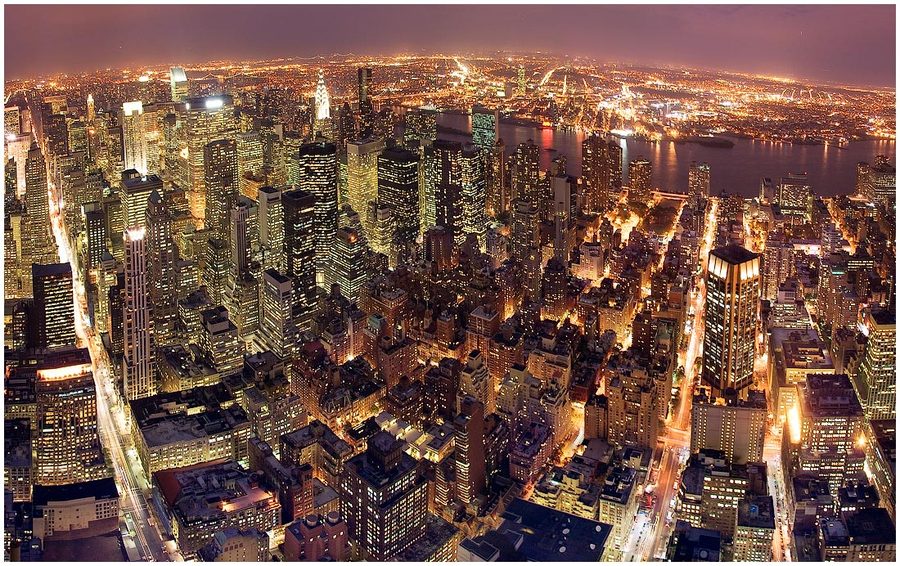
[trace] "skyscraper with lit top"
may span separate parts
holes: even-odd
[[[338,206],[337,149],[334,143],[318,141],[301,145],[299,152],[299,188],[314,195],[316,201],[315,212],[316,284],[325,289],[325,275],[330,249],[336,233],[338,221]]]
[[[282,193],[282,200],[284,215],[284,240],[287,270],[285,274],[293,280],[294,302],[293,317],[299,330],[304,331],[310,329],[314,312],[316,307],[315,212],[316,199],[314,194],[298,189]]]
[[[155,359],[152,312],[149,297],[147,259],[147,244],[145,227],[125,230],[125,294],[123,314],[124,337],[123,386],[126,398],[130,400],[148,397],[156,393]]]

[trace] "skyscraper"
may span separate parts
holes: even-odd
[[[237,150],[236,141],[232,139],[223,139],[211,142],[203,147],[204,159],[205,199],[205,226],[211,230],[212,237],[227,241],[229,211],[237,195],[238,187],[238,181]]]
[[[714,395],[719,396],[727,389],[733,389],[740,393],[752,383],[755,353],[758,306],[761,282],[759,255],[735,244],[713,250],[710,254],[706,283],[707,297],[705,308],[702,381],[711,387]]]
[[[285,357],[291,354],[290,350],[295,340],[296,328],[292,321],[293,301],[293,288],[291,279],[283,275],[274,269],[267,269],[263,272],[260,326],[260,338],[275,354],[281,357]]]
[[[189,91],[189,83],[184,70],[182,67],[170,67],[170,86],[171,102],[182,102],[188,97]]]
[[[865,349],[860,366],[854,381],[859,399],[868,420],[894,420],[896,416],[896,313],[893,305],[887,309],[872,308],[864,312],[862,326],[867,337]]]
[[[403,442],[396,439],[388,432],[382,431],[370,438],[365,452],[357,455],[346,462],[340,485],[341,512],[347,523],[350,537],[364,559],[378,561],[391,560],[425,536],[427,511],[427,481],[419,477],[415,460],[403,451]]]
[[[76,343],[72,273],[70,263],[59,263],[46,265],[32,264],[32,277],[34,289],[34,321],[36,328],[37,347],[47,349],[73,347]]]
[[[318,80],[315,95],[315,121],[330,119],[330,98],[325,83],[323,71],[320,69],[318,73]]]
[[[147,277],[147,244],[145,227],[125,230],[125,293],[123,313],[124,340],[123,385],[126,399],[130,400],[148,397],[156,393],[153,324]]]
[[[400,147],[393,147],[383,151],[378,159],[378,201],[390,207],[399,239],[406,241],[412,241],[419,233],[419,170],[420,160],[417,154]]]
[[[284,247],[285,245],[287,275],[293,280],[294,300],[293,316],[299,330],[304,331],[310,328],[316,305],[315,221],[315,208],[316,200],[314,194],[298,189],[282,193],[282,200],[284,216]]]
[[[121,196],[123,207],[123,216],[126,228],[133,228],[145,226],[149,199],[153,191],[162,194],[163,190],[162,180],[156,175],[143,176],[137,175],[135,170],[122,172],[122,191]]]
[[[142,102],[138,100],[123,103],[121,120],[123,136],[124,164],[125,169],[133,169],[145,176],[148,172],[148,147],[144,121],[144,114]]]
[[[48,263],[54,260],[56,252],[51,232],[46,164],[42,153],[37,144],[33,142],[28,152],[25,174],[25,193],[26,215],[23,225],[22,260],[23,266],[33,263]],[[25,291],[30,292],[31,287],[30,282],[26,287]]]
[[[353,302],[358,301],[360,290],[367,279],[366,262],[366,243],[360,236],[355,228],[348,226],[342,226],[337,232],[330,248],[329,268],[330,272],[328,282],[332,284],[337,283],[340,287],[342,295]]]
[[[178,316],[177,274],[176,267],[177,254],[172,231],[172,217],[168,206],[164,201],[159,190],[153,190],[148,201],[146,215],[147,259],[148,278],[152,283],[149,288],[154,324],[154,334],[155,342],[160,345],[167,345],[175,341],[176,323]]]
[[[263,270],[272,269],[281,272],[285,270],[284,241],[284,212],[282,202],[282,194],[281,190],[268,186],[264,186],[259,189],[257,198],[259,215],[259,233]]]
[[[487,225],[486,212],[486,191],[485,162],[484,153],[474,144],[464,144],[460,159],[460,174],[462,206],[462,239],[460,243],[470,234],[476,236],[481,247],[485,245],[485,233]]]
[[[316,200],[315,213],[316,284],[325,289],[325,273],[330,250],[337,228],[338,214],[337,147],[331,142],[314,142],[302,145],[299,151],[299,188],[314,195]]]
[[[361,217],[366,237],[370,238],[373,227],[368,221],[367,214],[369,203],[377,199],[378,183],[378,156],[384,148],[384,141],[379,138],[370,138],[360,141],[347,143],[347,179],[348,201],[351,207]]]
[[[701,199],[707,198],[710,194],[710,168],[708,163],[704,162],[699,163],[692,161],[689,168],[688,193],[693,201],[697,202]]]
[[[493,148],[498,139],[499,115],[499,110],[492,110],[478,105],[471,107],[472,133],[473,143],[487,155]]]
[[[805,173],[792,173],[782,177],[778,187],[778,192],[776,202],[783,214],[800,219],[808,219],[812,202],[811,193],[811,187],[808,181],[808,175]]]
[[[646,203],[650,201],[652,190],[652,167],[650,161],[642,157],[636,159],[631,161],[629,167],[629,202],[635,202]]]
[[[522,199],[527,200],[533,204],[538,205],[539,201],[540,158],[540,148],[530,139],[526,142],[520,143],[511,159],[512,199]]]
[[[358,108],[360,119],[359,138],[364,139],[371,136],[375,133],[375,114],[373,102],[371,97],[372,75],[372,68],[360,68],[358,71],[358,82],[357,86],[358,94]],[[365,212],[357,210],[361,215]]]
[[[588,211],[598,213],[605,211],[611,205],[612,197],[610,182],[610,173],[608,149],[608,143],[605,137],[596,132],[584,139],[582,143],[582,170],[586,207]]]

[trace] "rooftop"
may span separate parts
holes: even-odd
[[[724,260],[729,264],[736,265],[758,258],[759,254],[752,252],[737,244],[730,244],[723,247],[718,248],[712,251],[711,254]]]

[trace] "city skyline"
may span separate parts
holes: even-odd
[[[30,23],[41,9],[36,5],[5,5],[6,72],[8,77],[25,78],[39,74],[80,73],[106,68],[174,64],[195,64],[224,59],[253,61],[282,57],[311,58],[350,53],[372,56],[445,52],[467,54],[527,50],[601,61],[729,71],[814,81],[824,84],[889,87],[895,83],[895,52],[888,47],[895,36],[895,7],[891,5],[836,6],[650,6],[592,5],[560,6],[566,17],[553,19],[554,6],[512,5],[466,6],[465,17],[456,6],[301,5],[254,6],[228,5],[167,6],[164,12],[153,6],[56,6],[53,12],[40,13],[41,27]],[[301,40],[286,31],[298,21],[312,20]],[[362,21],[375,26],[361,43],[358,37]],[[142,21],[138,31],[131,25],[118,31],[122,21]],[[28,72],[18,63],[26,51],[29,55]],[[88,33],[93,25],[104,30],[103,35]]]

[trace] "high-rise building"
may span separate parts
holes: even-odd
[[[806,173],[793,173],[782,177],[778,186],[778,191],[776,203],[784,215],[809,219],[812,201],[811,190]]]
[[[437,109],[432,106],[424,106],[419,108],[408,110],[405,116],[404,143],[411,146],[417,141],[420,146],[428,145],[437,138]]]
[[[350,538],[363,559],[379,561],[391,560],[423,537],[426,530],[427,506],[427,481],[419,476],[415,460],[403,451],[404,443],[396,439],[388,432],[382,430],[369,439],[366,451],[352,458],[345,463],[340,485],[341,513],[347,522]]]
[[[358,78],[358,82],[357,86],[358,94],[357,98],[360,121],[359,134],[360,138],[366,138],[375,134],[375,113],[371,90],[372,84],[372,68],[359,68],[357,74]]]
[[[334,240],[338,222],[338,206],[337,149],[334,143],[318,141],[301,145],[299,152],[299,188],[314,195],[316,200],[315,211],[316,285],[325,289],[325,275],[330,249]]]
[[[485,423],[484,416],[485,408],[483,404],[473,397],[466,395],[459,400],[459,413],[453,422],[455,430],[455,463],[457,494],[457,500],[461,502],[468,507],[475,505],[477,510],[477,498],[485,491],[487,484],[485,461],[484,433]]]
[[[233,139],[223,139],[210,142],[204,146],[203,151],[205,194],[205,226],[211,230],[211,237],[227,241],[229,212],[237,195],[239,189],[237,155],[237,142]]]
[[[468,234],[476,236],[481,247],[485,245],[485,232],[487,227],[486,210],[486,186],[485,163],[484,157],[477,146],[470,144],[465,144],[460,157],[461,193],[462,204],[461,235],[460,244]]]
[[[419,232],[419,171],[420,163],[419,156],[415,153],[400,147],[394,147],[384,150],[378,158],[378,201],[391,209],[392,215],[398,238],[402,241],[410,241],[415,239]]]
[[[499,119],[499,110],[492,110],[478,105],[471,107],[472,133],[473,143],[486,155],[490,153],[498,139]]]
[[[896,416],[896,313],[893,306],[887,309],[872,308],[865,311],[861,326],[867,337],[865,349],[859,369],[854,380],[856,390],[866,416],[870,420],[894,420]]]
[[[122,173],[122,188],[121,197],[123,208],[123,216],[126,228],[135,228],[145,226],[149,199],[153,192],[163,194],[163,182],[157,175],[137,175],[135,170],[129,170]]]
[[[752,383],[755,355],[758,307],[761,281],[759,256],[734,243],[710,252],[706,282],[707,298],[705,307],[702,379],[704,384],[710,386],[715,396],[719,396],[727,389],[733,389],[740,393]]]
[[[284,271],[286,265],[284,251],[284,212],[282,202],[282,191],[273,187],[265,186],[258,189],[259,235],[263,270],[272,269],[280,272]]]
[[[731,461],[738,464],[763,461],[763,448],[768,412],[765,394],[761,391],[749,391],[747,400],[741,400],[733,396],[726,398],[711,398],[703,394],[696,395],[693,400],[691,415],[691,452],[711,449],[720,451]]]
[[[692,161],[689,168],[688,187],[688,193],[693,201],[697,202],[701,199],[709,198],[710,192],[710,167],[708,163],[704,162],[699,163]]]
[[[293,298],[293,289],[292,280],[271,268],[263,271],[260,328],[260,338],[275,354],[281,357],[287,357],[295,340],[296,328],[292,321]]]
[[[47,349],[73,347],[76,343],[74,312],[72,272],[70,263],[59,263],[46,265],[32,264],[32,276],[34,292],[34,322],[36,329],[37,347]]]
[[[282,201],[284,217],[284,243],[286,259],[286,275],[293,280],[294,299],[293,318],[300,332],[310,329],[316,305],[315,223],[315,208],[316,200],[314,194],[298,189],[282,193]]]
[[[486,212],[491,217],[495,217],[500,214],[509,211],[511,207],[510,189],[508,181],[506,156],[505,152],[506,146],[502,139],[498,139],[486,157]]]
[[[26,215],[23,225],[22,252],[23,265],[30,263],[45,263],[52,261],[56,253],[55,247],[51,234],[51,226],[49,212],[49,202],[46,163],[43,154],[35,142],[31,144],[26,162],[25,175],[25,193]],[[31,287],[29,283],[25,292],[30,292]]]
[[[146,232],[144,227],[125,230],[125,295],[123,313],[124,339],[123,387],[127,400],[148,397],[156,393],[154,339],[152,314],[149,296],[147,260],[148,258]]]
[[[143,103],[139,100],[123,103],[121,119],[123,139],[124,161],[124,169],[135,169],[140,174],[145,176],[148,172],[148,145],[145,129]]]
[[[629,200],[632,202],[646,203],[650,201],[651,195],[653,189],[652,182],[652,166],[650,161],[642,157],[638,157],[630,162],[629,167]]]
[[[170,86],[171,102],[182,102],[189,96],[189,83],[185,72],[182,67],[170,67]]]
[[[36,367],[35,391],[35,433],[33,439],[33,478],[36,485],[61,485],[93,480],[108,476],[98,433],[97,418],[96,393],[90,358],[86,350],[71,349],[58,352],[42,360]]]
[[[368,221],[367,214],[369,203],[377,199],[378,189],[378,157],[384,148],[384,140],[379,138],[369,138],[361,141],[347,142],[347,184],[348,202],[355,212],[360,215],[366,237],[370,238],[374,226]]]
[[[659,427],[659,411],[658,404],[663,397],[658,390],[657,380],[644,369],[629,363],[616,369],[608,382],[606,389],[608,408],[608,442],[620,447],[631,445],[652,449],[656,444]]]
[[[357,229],[349,226],[342,226],[337,232],[330,248],[329,268],[330,272],[327,282],[340,285],[341,294],[352,302],[356,302],[359,298],[360,290],[367,279],[366,260],[366,246]]]
[[[605,137],[596,132],[584,139],[582,143],[582,177],[584,184],[584,188],[586,208],[589,212],[601,213],[609,208],[613,200],[609,154],[608,148],[609,144]]]
[[[328,93],[324,78],[324,72],[320,69],[318,73],[318,80],[315,95],[315,120],[317,121],[330,119],[330,97]]]
[[[162,197],[160,191],[154,190],[151,194],[148,202],[146,214],[147,262],[148,278],[152,283],[149,288],[150,302],[152,308],[155,343],[161,345],[168,345],[176,340],[176,324],[178,316],[177,272],[176,267],[177,253],[172,231],[172,216],[169,207]]]
[[[531,139],[518,145],[511,159],[511,177],[512,185],[511,198],[526,200],[535,205],[540,205],[539,191],[540,171],[540,149]]]

